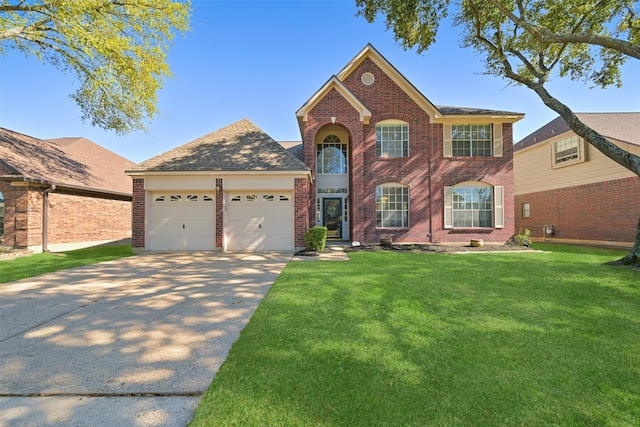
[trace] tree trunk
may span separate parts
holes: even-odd
[[[613,265],[632,265],[640,268],[640,218],[639,218],[636,236],[634,244],[630,252],[624,257],[619,260],[608,263],[608,264]]]

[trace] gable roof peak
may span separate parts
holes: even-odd
[[[309,111],[334,88],[359,114],[361,122],[368,124],[372,115],[371,111],[346,87],[338,77],[334,75],[296,112],[299,122],[303,121],[307,121]]]
[[[411,98],[433,119],[438,119],[443,117],[442,112],[428,99],[401,73],[370,43],[368,43],[336,76],[341,82],[354,72],[365,59],[369,58]]]

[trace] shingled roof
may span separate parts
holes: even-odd
[[[613,139],[624,142],[640,146],[640,112],[615,112],[611,113],[574,113],[581,121],[607,138]],[[514,152],[547,140],[553,137],[567,132],[571,130],[569,126],[563,118],[559,116],[558,117],[524,138],[514,145]]]
[[[308,167],[249,120],[245,118],[216,131],[142,162],[136,167],[129,169],[128,173],[156,171],[309,171]]]
[[[448,116],[449,115],[501,115],[524,116],[524,113],[506,111],[502,110],[494,110],[482,108],[461,107],[455,106],[449,106],[437,105],[438,110],[443,114]]]
[[[23,181],[50,185],[54,184],[61,187],[131,196],[132,190],[131,178],[124,173],[125,169],[133,167],[135,163],[104,148],[85,138],[65,138],[46,140],[35,138],[0,127],[0,161],[11,173],[0,176],[0,179],[7,181]]]

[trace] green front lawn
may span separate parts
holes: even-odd
[[[0,260],[0,283],[36,276],[47,273],[110,260],[133,255],[131,245],[114,245],[108,246],[95,247],[71,251],[55,253],[51,252],[47,253],[43,253],[20,257],[10,260]]]
[[[625,252],[538,244],[546,253],[475,253],[459,255],[376,252],[351,252],[349,262],[291,262],[284,270],[240,336],[198,408],[192,426],[529,426],[566,425],[640,426],[640,273],[631,269],[602,265],[607,261],[622,257]]]

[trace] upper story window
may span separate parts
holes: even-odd
[[[574,135],[561,139],[552,143],[552,151],[553,167],[555,168],[584,161],[584,144],[582,139],[576,135]]]
[[[452,125],[452,133],[451,137],[452,143],[453,156],[491,156],[493,142],[491,124],[462,124],[460,125]]]
[[[384,158],[397,157],[409,157],[409,125],[404,122],[390,120],[386,120],[376,125],[376,156]]]
[[[443,157],[503,157],[502,123],[485,124],[481,124],[461,123],[463,124],[443,124]]]
[[[323,142],[317,145],[317,174],[347,174],[347,144],[342,142],[338,136],[334,135],[329,135],[324,138]]]

